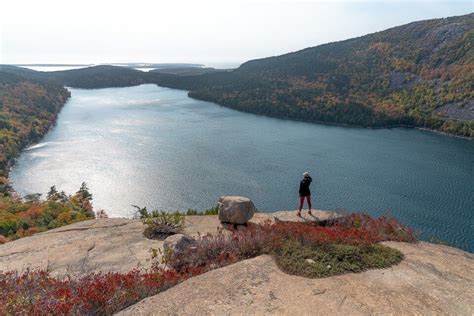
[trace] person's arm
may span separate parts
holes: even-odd
[[[309,175],[308,178],[308,188],[311,183],[312,181],[312,179]]]
[[[301,194],[303,189],[303,181],[300,181],[299,192],[299,194]]]

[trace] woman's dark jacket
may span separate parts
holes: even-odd
[[[312,179],[310,176],[306,176],[308,177],[304,177],[302,181],[301,179],[299,190],[299,195],[302,196],[307,196],[311,195],[311,193],[309,187],[311,183]]]

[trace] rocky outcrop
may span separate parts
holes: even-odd
[[[436,109],[435,113],[447,119],[452,119],[464,121],[474,120],[474,98],[465,101],[459,102],[455,102],[444,105]]]
[[[0,270],[4,271],[15,270],[21,271],[27,268],[34,269],[49,269],[55,275],[61,276],[67,274],[76,275],[89,272],[108,271],[126,272],[137,267],[147,267],[151,266],[149,249],[162,247],[162,241],[146,239],[143,235],[144,226],[139,220],[116,219],[100,219],[84,221],[7,243],[0,246]]]
[[[422,242],[417,244],[389,242],[385,244],[401,251],[406,257],[399,265],[388,268],[319,279],[310,279],[286,274],[278,268],[270,256],[262,256],[248,260],[192,278],[155,296],[145,299],[122,312],[127,315],[144,314],[285,314],[298,315],[339,314],[343,315],[374,314],[436,314],[473,315],[474,308],[474,255],[454,248]],[[147,268],[151,265],[150,248],[164,250],[164,241],[146,239],[143,235],[144,225],[138,220],[120,219],[97,219],[73,224],[12,242],[0,246],[0,270],[5,271],[32,268],[49,269],[53,275],[62,276],[67,273],[77,275],[90,272],[109,271],[127,272],[136,267]],[[267,221],[323,221],[335,216],[332,212],[314,211],[312,217],[303,211],[303,218],[298,218],[295,211],[291,212],[282,211],[269,214],[256,213],[250,222],[256,223]],[[223,227],[217,216],[186,216],[185,234],[192,236],[216,232]]]
[[[253,216],[256,210],[255,206],[251,200],[245,197],[239,196],[222,196],[218,202],[218,212],[219,220],[224,223],[237,224],[246,224]]]
[[[241,262],[197,276],[155,296],[147,298],[118,314],[121,315],[230,315],[358,315],[380,314],[401,315],[432,315],[436,314],[455,315],[473,315],[474,308],[474,255],[449,247],[425,243],[413,244],[389,242],[388,246],[398,249],[404,253],[406,257],[399,265],[386,269],[371,270],[361,273],[344,275],[319,279],[310,279],[286,274],[279,269],[271,257],[263,256]],[[182,293],[186,293],[185,300]]]
[[[77,275],[92,272],[127,272],[134,268],[149,268],[152,262],[150,248],[164,250],[164,241],[147,239],[143,234],[144,226],[139,220],[109,218],[84,221],[45,232],[0,245],[0,271],[8,271],[13,270],[22,271],[28,268],[33,269],[49,269],[53,275],[62,276],[66,274]],[[215,233],[219,229],[224,228],[217,216],[186,216],[184,233],[190,236],[195,236],[199,234]],[[269,214],[256,213],[251,222],[257,223],[262,221],[279,219],[284,220],[306,221],[319,219],[323,220],[332,216],[331,212],[313,211],[316,217],[299,218],[295,216],[296,212],[281,211]]]

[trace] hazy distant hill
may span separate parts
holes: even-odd
[[[150,73],[173,74],[175,75],[186,76],[200,75],[213,73],[220,72],[228,72],[232,70],[221,69],[217,69],[209,67],[171,67],[169,68],[159,68],[151,70]]]
[[[15,74],[26,79],[32,79],[44,82],[54,83],[71,87],[90,89],[98,88],[117,87],[122,87],[138,85],[148,82],[146,73],[135,69],[123,66],[117,66],[103,65],[74,69],[60,71],[46,72],[37,71],[8,65],[0,65],[0,72]]]
[[[189,95],[195,98],[212,101],[239,110],[278,117],[310,121],[318,121],[377,127],[403,125],[426,127],[467,136],[474,136],[474,88],[474,13],[463,16],[416,22],[356,38],[309,48],[297,52],[247,62],[233,72],[205,74],[198,76],[182,76],[163,75],[155,80],[161,85],[191,90]]]
[[[43,73],[43,77],[47,79],[56,81],[70,87],[85,88],[95,88],[118,87],[132,86],[146,83],[146,77],[144,72],[132,68],[103,65],[62,71],[48,72]]]
[[[110,65],[124,66],[134,68],[141,68],[160,69],[183,68],[201,68],[205,66],[203,64],[183,63],[115,63],[117,64],[112,64]]]

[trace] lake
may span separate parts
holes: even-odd
[[[369,129],[341,127],[282,120],[238,112],[210,103],[187,98],[187,92],[149,85],[92,90],[70,89],[72,97],[60,113],[57,124],[41,141],[24,151],[10,173],[13,186],[21,195],[37,192],[46,193],[52,184],[69,193],[75,192],[83,181],[88,183],[96,210],[103,209],[112,217],[132,215],[132,204],[166,210],[204,209],[214,206],[221,195],[244,195],[252,199],[260,211],[296,210],[299,181],[304,171],[309,171],[313,177],[312,191],[314,207],[319,209],[357,211],[377,216],[386,215],[394,217],[418,230],[424,239],[434,238],[473,252],[474,198],[473,189],[474,141],[412,129]]]

